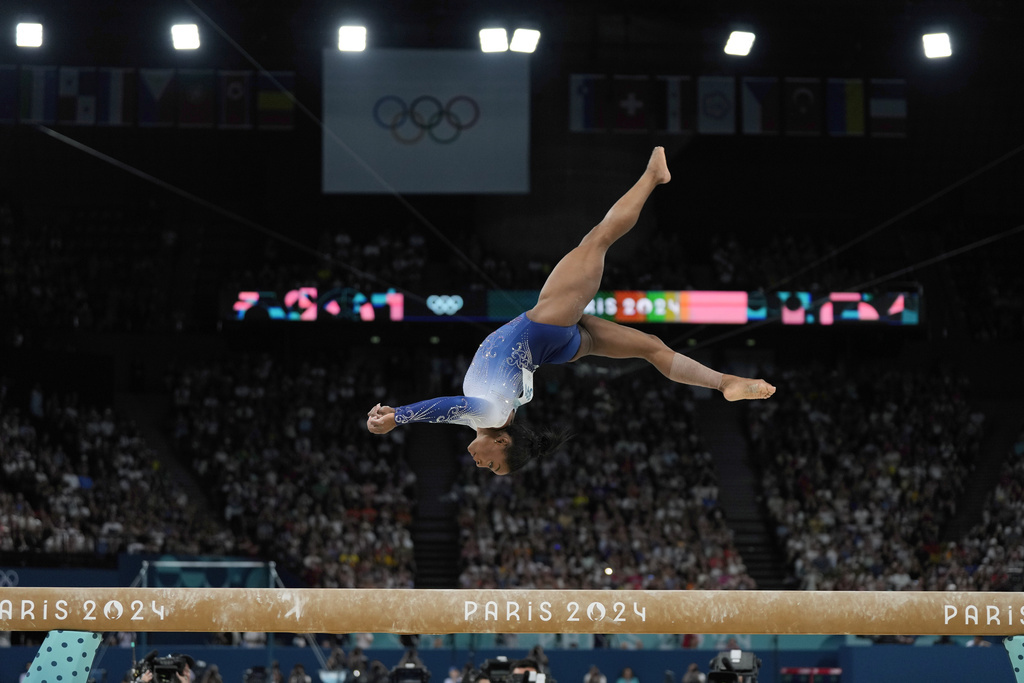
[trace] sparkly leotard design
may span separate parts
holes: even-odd
[[[464,396],[440,397],[396,408],[395,417],[396,424],[415,422],[452,423],[478,428],[503,426],[515,409],[531,400],[533,395],[532,374],[543,363],[564,363],[571,359],[579,347],[579,332],[577,326],[565,327],[535,323],[522,314],[491,334],[481,343],[465,376],[463,386]]]

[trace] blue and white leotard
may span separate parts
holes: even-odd
[[[464,396],[439,397],[395,408],[395,424],[417,422],[452,423],[465,425],[475,428],[497,428],[505,425],[511,412],[533,399],[533,371],[542,364],[561,364],[572,359],[580,346],[580,333],[577,325],[565,327],[533,322],[524,313],[492,333],[481,343],[464,378]]]

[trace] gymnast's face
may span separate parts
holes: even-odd
[[[508,466],[506,462],[506,449],[512,440],[507,432],[501,429],[482,428],[477,430],[477,437],[468,445],[468,450],[477,466],[489,469],[496,474],[505,475],[509,473]]]

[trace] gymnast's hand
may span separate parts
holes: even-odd
[[[394,408],[387,406],[383,406],[379,403],[368,412],[367,427],[370,432],[374,434],[384,434],[391,431],[396,426],[394,414],[395,412]]]

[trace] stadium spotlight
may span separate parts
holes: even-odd
[[[755,34],[750,32],[738,31],[732,31],[723,51],[729,55],[744,56],[748,55],[755,39]]]
[[[540,32],[532,29],[518,28],[514,32],[509,48],[512,51],[527,53],[533,53],[538,45],[540,36]]]
[[[489,28],[480,30],[479,34],[480,38],[481,50],[484,52],[503,52],[509,49],[507,34],[505,28]]]
[[[364,51],[366,47],[367,28],[363,26],[346,25],[339,28],[338,47],[339,51]]]
[[[16,27],[16,45],[19,47],[41,47],[43,40],[43,26],[39,23],[18,23]]]
[[[925,56],[930,59],[950,57],[952,54],[951,46],[948,33],[942,33],[926,34],[922,36]]]
[[[191,50],[198,49],[200,45],[200,40],[197,24],[179,24],[172,26],[171,30],[173,45],[176,50]]]

